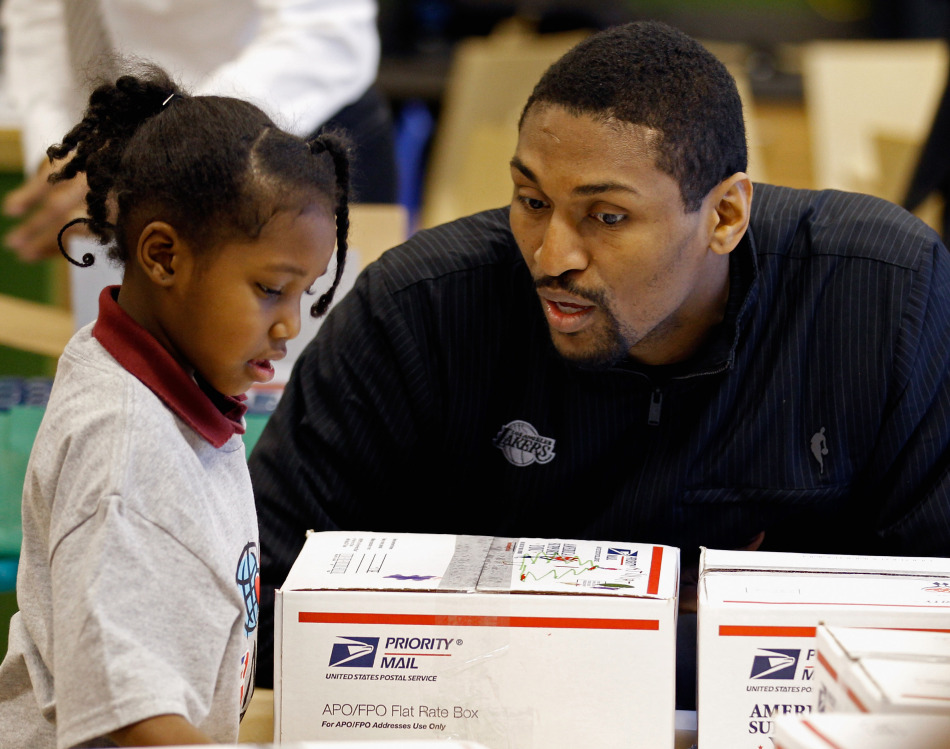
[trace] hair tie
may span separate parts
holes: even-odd
[[[57,241],[60,252],[69,262],[79,267],[89,267],[95,262],[95,258],[93,254],[88,252],[83,255],[81,262],[73,259],[67,252],[64,247],[62,239],[65,232],[74,225],[79,224],[90,224],[92,219],[81,217],[70,221],[62,227],[57,236]]]

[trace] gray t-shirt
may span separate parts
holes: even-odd
[[[112,745],[104,736],[120,727],[161,714],[181,714],[217,742],[236,742],[241,714],[249,699],[256,659],[259,550],[256,516],[241,437],[235,434],[219,449],[210,444],[162,403],[158,396],[125,369],[92,337],[89,325],[76,334],[61,357],[49,403],[30,458],[23,496],[23,540],[17,584],[19,611],[11,621],[8,653],[0,668],[0,747],[7,749]]]

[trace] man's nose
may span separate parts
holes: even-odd
[[[588,259],[577,225],[568,217],[564,217],[554,214],[545,229],[541,242],[534,254],[536,272],[552,277],[557,277],[567,272],[581,270],[587,267]]]

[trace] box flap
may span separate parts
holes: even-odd
[[[819,632],[824,631],[827,635],[841,650],[845,657],[854,660],[866,658],[874,658],[915,661],[938,661],[950,663],[950,632],[919,631],[915,630],[844,626],[834,626],[820,625]]]
[[[922,660],[914,662],[884,658],[869,657],[861,659],[859,667],[867,679],[857,678],[848,681],[848,686],[858,694],[872,699],[878,695],[896,708],[913,709],[945,713],[950,700],[950,676],[945,660]],[[867,695],[863,687],[867,687]]]
[[[490,536],[459,536],[448,534],[404,534],[365,532],[330,531],[317,533],[310,532],[302,550],[285,580],[282,590],[398,590],[473,592],[492,540]]]
[[[826,572],[881,575],[896,574],[902,575],[950,577],[950,558],[923,557],[870,556],[753,551],[737,551],[702,548],[700,562],[700,574],[715,572],[803,572],[822,573]]]
[[[658,545],[536,538],[495,538],[488,536],[459,536],[448,534],[399,534],[335,531],[310,533],[281,590],[368,590],[532,593],[630,596],[669,599],[677,596],[679,565],[679,548]]]

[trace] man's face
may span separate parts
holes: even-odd
[[[698,211],[686,213],[677,181],[656,167],[652,145],[657,133],[643,126],[573,114],[556,105],[534,105],[524,119],[511,169],[514,191],[510,215],[511,229],[532,275],[555,346],[564,358],[586,366],[607,366],[630,356],[646,364],[665,364],[688,358],[722,314],[728,292],[728,257],[708,249],[718,215],[709,195]]]

